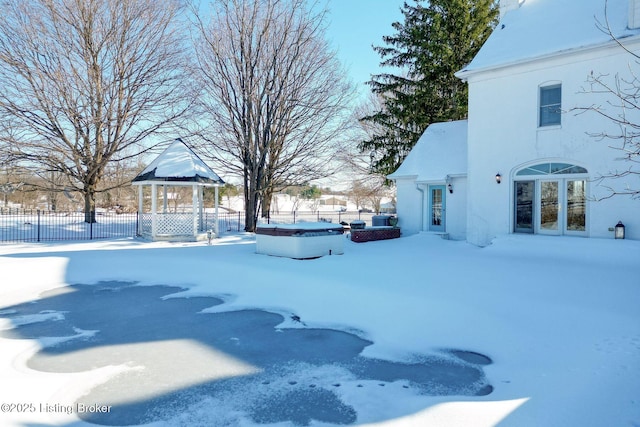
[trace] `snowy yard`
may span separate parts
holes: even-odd
[[[148,243],[131,239],[83,243],[0,245],[0,397],[2,426],[84,426],[77,413],[64,408],[86,395],[109,396],[102,386],[121,374],[134,376],[152,368],[137,360],[128,360],[123,354],[151,355],[164,374],[129,386],[129,395],[119,396],[121,406],[135,402],[143,388],[147,394],[175,389],[191,391],[189,410],[167,415],[154,425],[254,425],[232,400],[259,399],[260,390],[238,390],[226,393],[228,400],[198,396],[193,366],[200,366],[204,376],[212,365],[224,366],[226,379],[252,376],[260,369],[250,360],[242,360],[224,351],[178,335],[97,349],[83,349],[56,356],[56,364],[79,360],[88,363],[72,372],[33,369],[37,351],[66,340],[57,334],[27,337],[19,326],[54,325],[72,316],[74,310],[48,310],[22,317],[12,310],[37,299],[43,291],[57,290],[46,295],[62,296],[107,286],[114,292],[129,292],[128,284],[173,286],[168,301],[200,300],[206,314],[258,308],[282,316],[283,322],[270,328],[285,332],[295,329],[329,328],[348,332],[361,340],[364,358],[409,363],[424,357],[451,358],[451,348],[487,355],[493,362],[481,368],[494,391],[486,395],[462,394],[431,395],[397,380],[371,386],[330,365],[297,373],[299,385],[313,377],[326,398],[352,412],[356,425],[397,426],[640,426],[640,241],[512,235],[497,238],[490,247],[480,248],[426,234],[362,244],[345,241],[344,255],[302,261],[255,254],[255,237],[241,234],[223,237],[210,246],[205,243],[180,244]],[[73,342],[89,341],[106,332],[110,320],[103,320],[103,328],[73,330]],[[269,393],[292,386],[284,377],[265,382]],[[125,307],[111,305],[105,319],[123,320]],[[144,300],[137,301],[141,325],[148,306]],[[339,378],[341,387],[323,383],[324,378]],[[166,325],[173,325],[178,319],[165,318]]]

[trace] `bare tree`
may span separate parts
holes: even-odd
[[[392,191],[391,186],[392,182],[383,175],[377,172],[376,164],[378,153],[374,151],[361,151],[357,143],[351,143],[349,149],[341,152],[340,159],[343,165],[343,171],[348,173],[352,181],[352,186],[349,192],[353,201],[361,208],[367,200],[375,211],[379,213],[382,198],[391,195]],[[359,120],[358,118],[366,116],[384,108],[383,102],[379,95],[371,94],[367,99],[357,106],[353,114],[354,120],[357,124],[350,134],[351,141],[361,141],[367,138],[371,138],[381,131],[381,125],[370,121]]]
[[[4,203],[1,205],[8,208],[9,196],[14,193],[21,188],[24,184],[24,180],[20,176],[18,168],[14,166],[9,166],[9,164],[4,161],[4,166],[2,172],[0,172],[0,193],[3,196],[2,201]]]
[[[596,26],[603,32],[610,36],[622,49],[628,53],[630,59],[628,73],[625,77],[620,72],[612,76],[607,74],[591,72],[587,79],[587,87],[583,89],[582,94],[597,94],[599,102],[583,107],[579,107],[572,109],[579,113],[594,112],[603,118],[614,130],[609,130],[587,133],[592,137],[601,140],[610,141],[610,147],[620,152],[620,158],[627,162],[628,167],[622,170],[613,170],[601,174],[595,179],[609,189],[609,194],[603,198],[608,198],[618,195],[628,195],[634,198],[640,198],[640,182],[634,186],[627,184],[624,189],[617,186],[603,184],[608,180],[634,176],[640,179],[640,113],[640,78],[637,68],[640,63],[640,56],[637,52],[630,49],[613,33],[608,18],[608,1],[605,0],[604,21],[596,20]]]
[[[201,85],[204,92],[202,108],[206,113],[207,133],[202,134],[212,155],[219,156],[227,169],[243,177],[247,231],[254,231],[260,210],[264,216],[268,214],[273,193],[283,187],[331,175],[335,171],[332,163],[349,120],[345,110],[354,92],[333,52],[325,40],[325,11],[313,12],[315,5],[308,7],[306,0],[217,0],[212,2],[210,19],[197,18],[196,53],[202,78]]]
[[[592,137],[598,140],[606,140],[610,142],[610,147],[620,152],[620,158],[627,162],[628,167],[622,170],[614,170],[601,173],[597,178],[598,182],[603,183],[612,179],[635,176],[640,177],[640,123],[638,119],[640,111],[640,79],[630,66],[629,77],[624,78],[617,74],[613,76],[601,74],[591,74],[587,80],[588,87],[583,92],[590,94],[598,94],[606,100],[600,104],[592,104],[587,107],[580,107],[573,110],[580,112],[594,112],[605,118],[607,123],[612,124],[615,131],[610,130],[587,133]],[[616,195],[629,195],[633,197],[640,197],[640,183],[636,187],[628,185],[624,188],[603,184],[608,187],[609,193],[606,198]],[[636,61],[633,65],[639,65]]]
[[[12,159],[30,167],[37,168],[45,179],[49,172],[60,172],[68,179],[63,187],[84,194],[86,221],[94,221],[95,193],[110,189],[98,187],[107,164],[138,154],[143,148],[142,142],[145,138],[175,123],[189,109],[185,100],[193,99],[185,87],[184,69],[186,48],[184,33],[178,23],[182,8],[180,0],[31,0],[3,0],[0,4],[0,115],[0,137],[11,152]]]
[[[101,197],[95,201],[98,205],[101,200],[103,206],[116,209],[116,212],[133,211],[137,208],[137,190],[130,185],[122,186],[118,184],[125,182],[128,183],[139,173],[146,167],[137,163],[137,159],[129,159],[117,162],[113,162],[106,167],[99,188]],[[102,191],[102,188],[110,189]]]

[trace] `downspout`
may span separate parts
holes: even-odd
[[[420,213],[421,213],[420,218],[420,232],[425,231],[424,228],[424,207],[425,195],[425,191],[424,189],[420,187],[420,184],[416,184],[416,189],[421,192],[421,196]]]
[[[629,0],[628,27],[630,29],[635,29],[640,28],[640,0]]]

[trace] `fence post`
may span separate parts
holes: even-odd
[[[296,222],[296,211],[294,211],[293,214],[293,224],[297,223]]]
[[[90,233],[89,240],[92,240],[93,236],[93,220],[95,217],[95,211],[90,211],[90,219],[91,217],[90,226]]]
[[[37,213],[37,242],[40,242],[40,211],[38,208]]]
[[[237,231],[239,232],[240,231],[240,227],[241,213],[242,212],[238,211]]]

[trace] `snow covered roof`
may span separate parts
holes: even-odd
[[[178,138],[136,177],[135,177],[132,182],[155,181],[188,182],[193,182],[213,184],[224,184],[223,180],[208,166],[189,148],[185,144],[182,140]]]
[[[467,120],[433,123],[427,128],[409,154],[397,170],[387,177],[393,179],[408,177],[415,177],[417,182],[444,181],[447,175],[465,175],[467,171]]]
[[[608,23],[613,35],[619,39],[640,35],[640,29],[629,29],[629,0],[618,0],[605,2],[605,0],[524,0],[518,8],[507,12],[470,64],[456,74],[460,78],[464,79],[469,75],[477,72],[568,52],[595,47],[612,42],[611,36],[601,29]]]

